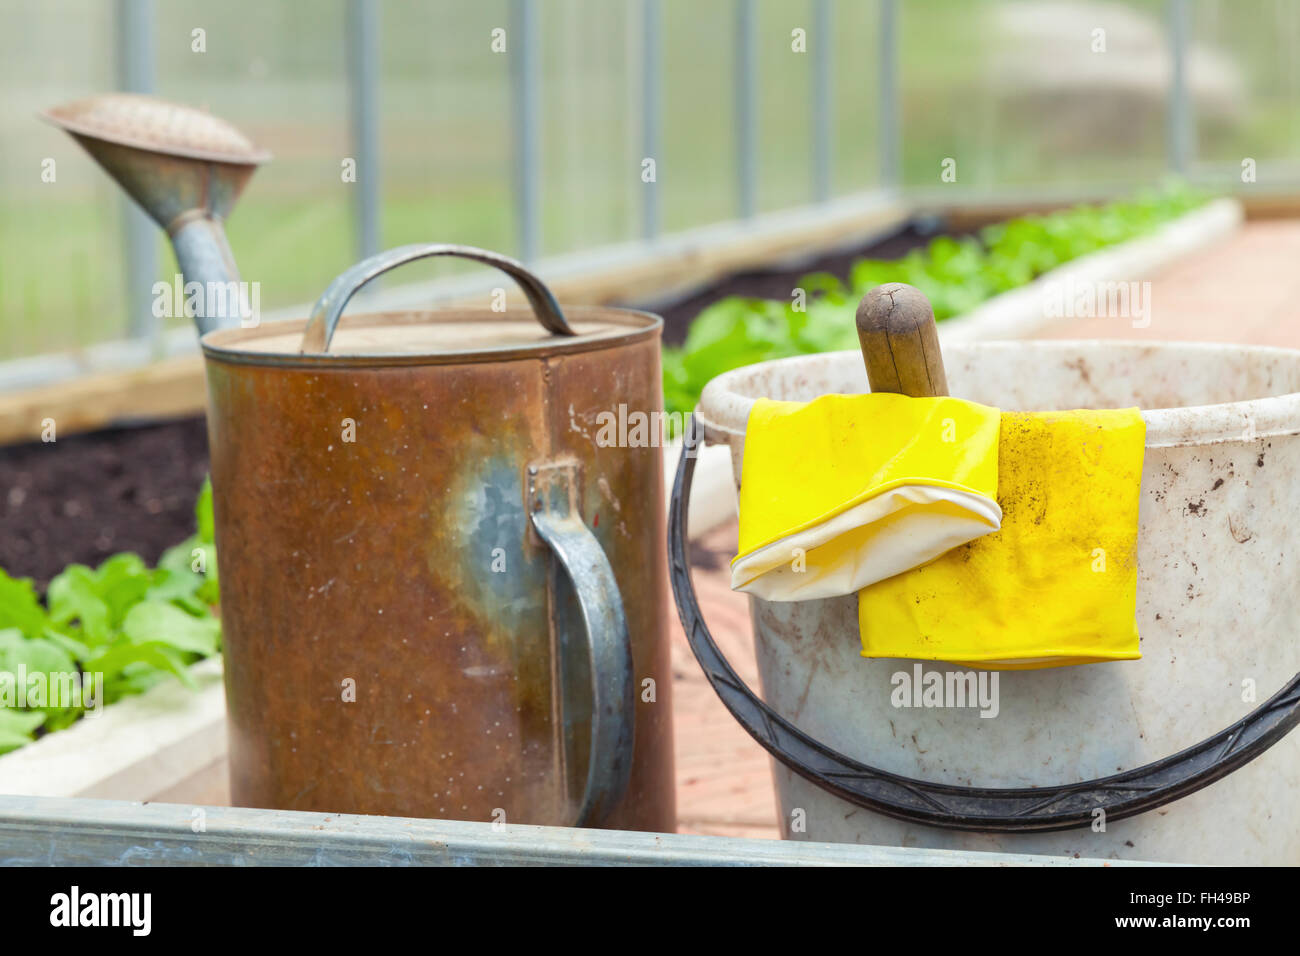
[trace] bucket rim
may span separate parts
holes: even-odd
[[[1146,425],[1146,448],[1198,446],[1247,441],[1300,434],[1300,391],[1284,394],[1231,402],[1140,410]],[[705,387],[695,413],[708,443],[742,444],[747,421],[757,396],[746,394],[738,387],[758,374],[758,370],[781,364],[797,369],[801,365],[824,365],[829,362],[861,363],[861,355],[854,350],[794,356],[737,368],[712,379]],[[943,346],[945,356],[1017,351],[1064,352],[1083,349],[1112,348],[1135,353],[1171,350],[1187,354],[1232,352],[1263,356],[1286,356],[1300,364],[1300,350],[1281,347],[1208,342],[1141,341],[1109,339],[1009,340],[955,343]]]

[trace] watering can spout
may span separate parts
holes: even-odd
[[[200,110],[147,96],[115,93],[96,96],[55,107],[43,114],[43,118],[71,134],[107,173],[169,234],[185,284],[197,282],[205,293],[187,298],[193,307],[193,318],[200,334],[219,328],[239,325],[248,312],[248,301],[222,225],[257,166],[271,157],[229,124]]]

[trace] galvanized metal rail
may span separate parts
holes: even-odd
[[[23,796],[0,796],[0,866],[90,865],[269,865],[288,866],[375,865],[584,865],[969,866],[1132,866],[1125,862],[971,852],[550,827],[458,821]]]

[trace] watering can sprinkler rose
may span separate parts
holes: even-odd
[[[258,149],[233,126],[205,112],[143,95],[115,93],[87,98],[49,109],[43,118],[67,131],[169,236],[185,281],[181,290],[166,282],[155,288],[169,314],[190,314],[200,335],[214,329],[249,323],[257,316],[259,290],[242,282],[222,226],[257,166],[271,158],[268,152]]]
[[[469,246],[422,244],[392,249],[357,264],[331,283],[308,317],[244,327],[231,303],[195,314],[207,363],[208,427],[221,587],[232,797],[239,806],[668,831],[675,829],[662,456],[658,442],[608,446],[594,440],[599,422],[622,406],[645,414],[662,410],[659,317],[625,309],[561,307],[544,283],[514,259]],[[263,154],[227,125],[194,110],[116,94],[52,110],[49,118],[68,129],[171,236],[187,285],[239,281],[221,224]],[[353,293],[386,271],[431,255],[467,258],[510,274],[524,293],[524,306],[343,316]]]

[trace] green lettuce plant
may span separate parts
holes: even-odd
[[[1021,217],[984,228],[976,238],[940,236],[898,260],[861,259],[852,266],[847,284],[829,273],[807,275],[799,283],[807,298],[802,309],[793,302],[729,296],[702,311],[693,323],[682,347],[663,349],[664,405],[669,412],[690,413],[707,381],[729,370],[749,364],[802,354],[857,348],[852,314],[858,300],[872,287],[893,281],[914,285],[930,299],[938,322],[970,311],[987,299],[1021,286],[1070,260],[1145,234],[1205,203],[1209,196],[1184,184],[1173,183],[1130,199],[1099,206],[1082,205],[1050,214]]]
[[[172,675],[191,687],[190,665],[220,650],[220,625],[213,611],[219,595],[210,484],[206,482],[196,505],[197,534],[167,551],[152,569],[137,555],[125,552],[108,558],[96,568],[73,563],[51,581],[43,605],[30,579],[12,577],[0,569],[0,754],[19,748],[42,734],[65,728],[83,716],[89,706],[102,706],[143,691]],[[82,686],[94,694],[76,706],[51,701],[49,696],[17,692],[17,678],[40,674],[47,689],[74,673],[82,675]],[[86,682],[86,675],[95,675],[93,684]]]

